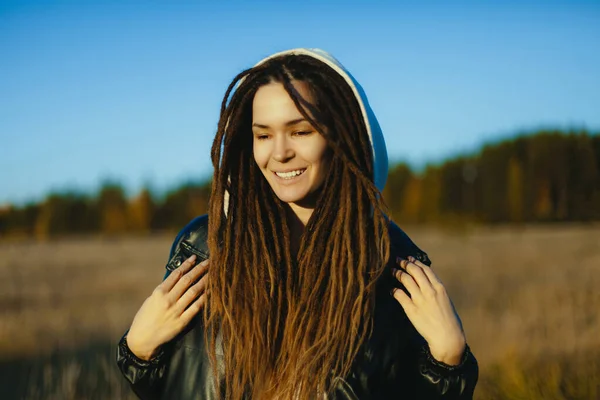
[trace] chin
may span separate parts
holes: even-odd
[[[307,196],[303,195],[291,194],[287,194],[279,193],[275,192],[276,196],[283,202],[288,203],[301,203]]]
[[[314,208],[318,196],[320,192],[319,190],[311,191],[304,190],[300,191],[278,191],[274,190],[275,194],[279,200],[287,204],[294,204],[304,208]]]

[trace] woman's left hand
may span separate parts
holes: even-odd
[[[393,268],[392,273],[404,286],[410,294],[410,298],[403,290],[397,288],[393,289],[392,295],[400,304],[415,328],[427,342],[432,356],[437,360],[449,365],[455,365],[459,364],[466,346],[466,341],[461,322],[447,293],[445,288],[432,269],[413,257],[409,257],[408,261],[398,257],[397,262],[402,269]]]

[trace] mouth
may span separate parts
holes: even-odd
[[[287,180],[291,180],[296,178],[303,174],[306,170],[306,168],[301,168],[303,169],[299,169],[285,172],[279,172],[273,171],[276,176],[282,179]]]

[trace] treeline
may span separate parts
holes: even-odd
[[[571,221],[600,221],[600,135],[581,131],[540,131],[485,146],[476,154],[461,156],[447,161],[440,165],[428,165],[422,173],[417,173],[404,163],[391,167],[387,185],[383,194],[393,218],[400,223],[525,223]],[[206,213],[210,194],[210,182],[186,184],[170,193],[160,200],[145,188],[135,197],[127,199],[123,187],[116,183],[106,183],[95,196],[79,193],[51,193],[43,202],[19,207],[10,206],[0,210],[0,237],[21,236],[42,239],[73,234],[103,233],[109,235],[179,229],[195,216]]]
[[[462,156],[449,160],[438,166],[428,166],[422,174],[416,174],[406,165],[400,164],[391,169],[384,196],[393,216],[396,221],[423,223],[519,223],[585,221],[600,221],[600,134],[591,134],[584,130],[567,132],[559,131],[541,131],[486,145],[476,154]]]
[[[180,229],[193,218],[207,212],[210,193],[210,183],[188,183],[166,195],[161,201],[147,188],[142,189],[138,195],[128,199],[121,184],[109,182],[103,185],[95,196],[75,192],[51,193],[41,204],[29,204],[23,207],[8,207],[0,211],[0,237],[30,237],[41,239],[77,234],[101,233],[108,235],[119,235],[127,233],[147,233],[153,231]]]

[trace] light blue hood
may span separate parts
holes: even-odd
[[[359,103],[369,136],[372,148],[374,168],[374,184],[382,191],[387,180],[388,168],[388,157],[384,137],[382,131],[373,111],[368,102],[366,94],[361,86],[344,66],[330,54],[320,49],[297,48],[277,53],[265,58],[255,65],[259,65],[270,59],[289,54],[310,56],[326,64],[342,76],[352,89]]]

